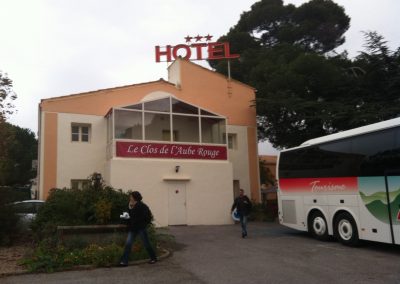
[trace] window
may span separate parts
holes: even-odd
[[[147,111],[167,112],[170,112],[170,98],[164,98],[166,99],[154,100],[156,101],[151,101],[144,103],[144,109]]]
[[[172,112],[174,113],[178,113],[193,114],[198,115],[198,108],[180,101],[173,98],[172,99]]]
[[[71,180],[71,188],[77,190],[88,189],[90,186],[90,180],[80,179],[75,179]]]
[[[237,149],[237,134],[228,133],[227,135],[228,139],[228,142],[226,143],[226,136],[224,133],[223,138],[223,143],[228,145],[228,149],[232,149],[233,150]]]
[[[172,96],[118,108],[114,108],[108,117],[108,137],[112,137],[112,133],[114,133],[114,139],[126,139],[152,141],[185,142],[215,144],[226,144],[225,137],[226,119],[215,114],[208,112],[190,104],[180,101]],[[232,135],[228,139],[232,149],[236,148],[236,136]],[[74,129],[76,137],[79,137],[78,129]]]
[[[384,176],[386,171],[392,169],[397,169],[400,156],[400,145],[396,143],[396,134],[397,136],[400,128],[394,129],[384,130],[343,139],[338,141],[334,141],[281,153],[280,158],[279,175],[283,178],[331,177],[380,176]]]
[[[150,113],[145,112],[145,140],[161,141],[165,141],[163,136],[163,132],[166,131],[170,131],[170,114]]]
[[[199,143],[200,140],[199,135],[199,121],[198,116],[189,116],[177,115],[173,115],[173,130],[180,134],[179,135],[179,136],[174,137],[173,141],[180,142],[192,142]]]
[[[71,127],[71,140],[74,142],[89,142],[90,132],[90,125],[86,125],[72,124]]]
[[[171,136],[170,138],[171,131],[167,130],[163,130],[162,133],[163,137],[163,141],[171,141]],[[173,141],[178,141],[178,133],[177,131],[173,131]]]
[[[115,138],[129,139],[133,139],[142,140],[142,112],[138,111],[132,111],[116,109],[115,112]]]
[[[202,142],[207,143],[221,144],[225,144],[223,140],[224,135],[225,131],[225,119],[219,118],[202,117],[201,119],[202,133]]]

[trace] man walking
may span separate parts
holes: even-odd
[[[244,190],[240,189],[239,193],[239,197],[236,198],[232,206],[231,211],[232,213],[235,207],[240,218],[240,220],[242,231],[242,238],[248,237],[247,236],[247,218],[251,210],[252,205],[251,202],[248,197],[244,194]]]
[[[136,237],[136,236],[140,236],[142,240],[144,246],[150,258],[149,264],[153,264],[158,260],[148,238],[147,227],[151,222],[151,212],[147,205],[142,202],[142,195],[137,191],[135,191],[130,194],[129,209],[129,213],[130,217],[128,227],[128,235],[123,255],[122,255],[119,266],[127,266],[132,246]]]

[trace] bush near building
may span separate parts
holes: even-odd
[[[22,200],[26,198],[26,193],[15,189],[11,187],[0,186],[0,246],[7,246],[12,244],[17,238],[20,231],[19,222],[19,218],[14,209],[11,205],[13,202]]]
[[[32,225],[35,236],[40,239],[53,235],[56,231],[57,226],[70,226],[83,225],[106,224],[120,224],[120,214],[127,209],[129,193],[122,192],[122,190],[116,190],[110,187],[102,187],[99,189],[92,186],[84,190],[76,189],[52,189],[46,202],[39,211],[35,220]]]
[[[252,209],[250,213],[249,218],[250,221],[270,222],[274,222],[277,217],[277,206],[276,201],[270,201],[272,202],[268,202],[268,204],[260,203],[253,203]]]
[[[108,239],[103,238],[104,242],[98,243],[89,240],[83,235],[76,234],[74,239],[68,242],[59,237],[57,233],[57,226],[101,225],[120,224],[121,220],[119,216],[122,212],[127,211],[129,193],[96,184],[86,189],[53,189],[46,202],[40,209],[36,218],[32,225],[36,246],[31,254],[26,257],[22,262],[30,271],[38,271],[49,272],[65,270],[78,265],[91,265],[99,267],[116,266],[122,253],[126,236],[125,232]],[[139,237],[132,248],[131,260],[144,259],[148,257]],[[153,226],[149,226],[148,232],[150,241],[155,249],[157,247],[157,239],[156,232]]]

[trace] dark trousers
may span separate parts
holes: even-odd
[[[132,248],[132,246],[137,236],[139,235],[146,250],[149,255],[151,260],[156,260],[156,256],[154,251],[149,241],[147,231],[146,229],[140,229],[142,230],[134,231],[129,231],[124,250],[124,252],[121,258],[121,263],[126,264],[127,264],[129,260],[129,256]]]

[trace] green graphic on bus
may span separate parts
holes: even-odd
[[[361,198],[366,207],[371,214],[379,220],[385,223],[389,224],[390,222],[389,218],[388,199],[389,198],[391,213],[392,223],[399,223],[398,218],[400,199],[400,178],[396,177],[388,177],[388,181],[389,193],[386,192],[385,177],[364,177],[359,179],[359,190]]]

